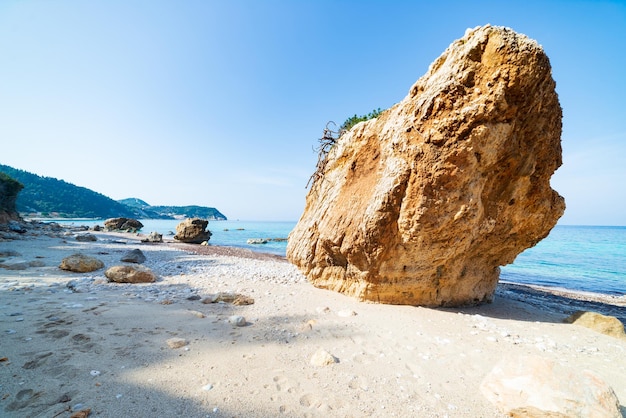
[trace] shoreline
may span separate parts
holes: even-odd
[[[556,287],[537,285],[500,280],[493,298],[501,297],[526,303],[535,307],[568,316],[576,310],[590,310],[594,308],[600,313],[617,317],[626,325],[626,295],[622,296]],[[206,245],[190,244],[177,241],[172,238],[164,237],[162,243],[144,243],[140,240],[148,235],[140,232],[134,233],[110,231],[101,231],[83,230],[84,226],[79,225],[74,227],[61,226],[63,231],[90,233],[107,237],[113,240],[119,239],[128,241],[140,246],[153,245],[162,246],[203,256],[221,256],[257,260],[268,260],[290,264],[286,257],[274,253],[234,246],[214,245],[210,243]]]
[[[89,231],[99,238],[94,242],[78,242],[74,230],[30,231],[14,240],[0,242],[0,252],[13,251],[21,255],[6,258],[5,263],[38,262],[21,270],[0,269],[0,359],[0,416],[67,417],[86,408],[96,417],[138,416],[253,417],[301,416],[324,417],[412,416],[506,417],[477,390],[482,381],[500,359],[532,354],[576,368],[590,369],[611,385],[620,400],[623,414],[626,410],[626,342],[579,326],[562,323],[568,309],[575,309],[575,298],[566,303],[550,292],[504,283],[500,286],[492,303],[466,308],[429,308],[361,302],[337,293],[315,288],[285,258],[238,248],[172,243],[140,243],[141,235]],[[107,268],[118,263],[122,254],[137,247],[147,256],[144,265],[159,275],[156,283],[118,284],[106,282],[103,269],[88,273],[68,273],[57,268],[60,259],[77,251],[101,259]],[[254,300],[254,304],[239,306],[228,303],[202,303],[223,292],[242,294]],[[324,366],[310,363],[319,349],[331,354],[334,361]],[[243,327],[230,322],[233,315],[245,318]],[[173,349],[173,339],[183,345]]]
[[[578,311],[588,310],[611,316],[617,317],[622,323],[626,324],[626,296],[619,297],[614,295],[589,292],[537,285],[523,284],[505,281],[499,281],[494,297],[509,299],[522,302],[547,311],[568,316]],[[163,245],[168,245],[202,255],[219,255],[262,260],[270,260],[289,263],[286,258],[278,255],[236,247],[220,246],[203,246],[164,241]],[[431,309],[446,309],[441,307]],[[366,301],[361,303],[375,303]],[[484,305],[477,305],[478,309]]]

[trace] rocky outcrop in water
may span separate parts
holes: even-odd
[[[366,300],[386,303],[437,306],[467,305],[491,300],[499,277],[499,266],[511,263],[520,252],[534,245],[547,235],[564,211],[564,199],[550,187],[550,177],[561,164],[561,111],[548,57],[536,42],[507,28],[486,26],[468,31],[465,37],[456,41],[430,66],[429,71],[412,86],[406,98],[374,119],[357,125],[339,138],[322,161],[307,197],[304,213],[289,238],[287,256],[315,286],[335,290]]]
[[[209,240],[212,234],[206,228],[208,225],[208,221],[203,219],[195,218],[191,219],[187,219],[178,224],[176,228],[176,234],[174,239],[182,242],[200,244]]]

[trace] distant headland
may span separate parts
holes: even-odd
[[[37,218],[87,218],[102,219],[120,217],[126,217],[146,219],[180,219],[197,217],[209,220],[228,220],[217,208],[192,205],[188,206],[153,206],[138,198],[128,198],[117,201],[95,191],[54,178],[42,176],[8,166],[0,164],[0,172],[15,180],[24,186],[20,191],[15,202],[16,209],[22,217]]]

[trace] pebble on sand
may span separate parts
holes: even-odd
[[[166,341],[167,345],[172,349],[175,349],[183,347],[189,344],[187,340],[182,338],[174,337],[175,338],[171,338]]]
[[[234,316],[230,316],[228,320],[231,324],[236,326],[241,327],[246,325],[246,321],[245,317],[237,315],[232,315]]]
[[[193,310],[189,310],[189,313],[199,318],[205,318],[206,316],[202,312]]]
[[[311,358],[310,364],[316,366],[324,366],[336,363],[338,362],[338,359],[331,354],[327,351],[323,349],[320,349],[315,352]]]

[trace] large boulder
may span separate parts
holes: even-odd
[[[484,379],[480,386],[481,393],[499,409],[508,416],[519,417],[608,417],[621,418],[620,403],[613,389],[599,377],[590,371],[569,368],[551,360],[537,356],[520,356],[501,360]]]
[[[307,197],[304,212],[289,238],[287,256],[315,286],[335,290],[366,300],[388,303],[433,306],[457,306],[491,301],[499,278],[500,266],[511,263],[519,253],[546,237],[564,211],[564,199],[550,187],[550,177],[561,164],[561,111],[548,57],[536,42],[507,28],[486,26],[468,31],[464,38],[456,41],[430,66],[429,71],[412,86],[407,97],[375,119],[360,123],[338,138],[326,155],[322,154]]]
[[[174,239],[182,242],[200,244],[209,240],[212,234],[209,230],[205,230],[208,224],[208,220],[197,218],[190,218],[192,219],[187,219],[179,223],[176,228],[176,234]]]
[[[139,221],[135,219],[129,218],[119,217],[121,218],[112,218],[105,220],[104,225],[106,230],[113,231],[130,231],[135,232],[143,228],[143,224]]]

